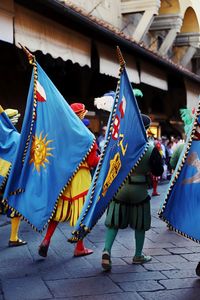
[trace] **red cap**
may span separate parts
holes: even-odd
[[[83,119],[87,112],[89,112],[85,109],[85,105],[82,103],[73,103],[70,105],[72,109],[77,115],[80,119]]]

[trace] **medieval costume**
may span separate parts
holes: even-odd
[[[81,165],[72,180],[68,185],[61,196],[58,201],[57,208],[55,214],[53,218],[50,222],[47,231],[46,235],[44,239],[39,248],[39,255],[45,257],[47,256],[48,249],[50,242],[52,236],[59,222],[63,222],[68,221],[71,226],[74,226],[79,217],[85,201],[85,199],[91,183],[91,170],[98,164],[99,158],[97,154],[98,148],[96,142],[89,154],[85,160]],[[79,256],[88,255],[94,252],[90,249],[85,248],[82,240],[77,242],[74,252],[74,256]],[[83,103],[73,103],[71,106],[72,109],[77,115],[82,121],[87,112]]]
[[[4,111],[0,105],[1,124],[0,129],[0,195],[1,211],[11,218],[11,229],[10,238],[8,244],[9,247],[13,247],[20,246],[27,244],[27,242],[22,240],[18,237],[18,233],[21,219],[17,214],[13,212],[2,204],[2,199],[4,190],[9,173],[13,159],[16,148],[18,144],[20,135],[14,126],[17,122],[20,115],[17,110],[11,109],[7,109]]]
[[[111,270],[111,249],[119,228],[123,229],[129,226],[135,230],[135,236],[136,246],[135,255],[133,259],[133,263],[143,263],[151,260],[151,257],[143,255],[142,252],[145,235],[145,231],[149,230],[151,222],[150,203],[150,197],[148,194],[148,180],[147,178],[151,173],[156,176],[162,175],[163,170],[162,159],[157,149],[153,145],[149,145],[147,150],[137,167],[128,178],[127,182],[125,184],[119,191],[110,204],[107,213],[105,224],[107,227],[105,244],[102,256],[102,267],[106,270]],[[142,117],[146,130],[150,124],[150,119],[144,115]]]

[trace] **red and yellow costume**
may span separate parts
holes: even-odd
[[[99,158],[96,153],[98,149],[96,143],[95,143],[91,151],[85,161],[81,165],[78,171],[71,182],[66,188],[62,195],[59,199],[56,212],[54,218],[55,221],[61,222],[65,221],[69,221],[71,226],[74,226],[82,210],[85,200],[88,191],[91,183],[91,169],[97,165]]]

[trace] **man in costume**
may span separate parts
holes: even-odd
[[[69,221],[70,225],[74,226],[80,215],[88,191],[91,183],[91,170],[98,164],[99,158],[97,152],[98,148],[96,142],[91,151],[84,161],[71,181],[64,191],[61,197],[59,198],[56,211],[54,217],[49,223],[45,237],[39,247],[39,256],[46,257],[52,236],[59,222]],[[92,254],[93,252],[92,250],[85,247],[82,239],[77,242],[74,252],[74,256],[82,256]],[[84,104],[80,103],[74,103],[70,105],[72,109],[81,120],[83,120],[87,112]]]
[[[0,203],[3,197],[3,193],[9,173],[12,162],[16,148],[17,147],[20,135],[14,126],[18,121],[20,115],[17,110],[11,109],[7,109],[4,111],[0,105],[0,123],[1,121],[0,128]],[[21,218],[1,203],[2,212],[7,214],[7,216],[11,218],[11,227],[10,238],[8,244],[9,247],[13,247],[22,246],[27,244],[27,242],[20,239],[18,234],[20,223]]]
[[[162,159],[158,150],[154,146],[149,144],[147,151],[134,171],[128,178],[125,184],[113,199],[109,205],[106,218],[105,224],[107,228],[106,233],[105,244],[102,256],[102,266],[104,270],[108,271],[112,268],[111,257],[111,250],[118,231],[118,229],[123,229],[129,226],[135,230],[135,239],[136,245],[135,254],[133,258],[133,264],[141,264],[151,260],[151,256],[145,256],[142,252],[145,236],[145,231],[149,230],[151,222],[150,203],[150,197],[148,194],[148,182],[147,178],[151,173],[156,176],[161,176],[163,171]],[[143,122],[146,129],[150,126],[150,119],[147,115],[142,115]]]

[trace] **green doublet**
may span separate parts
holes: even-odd
[[[148,194],[148,180],[147,178],[150,172],[150,168],[149,161],[152,151],[154,147],[150,145],[147,150],[145,154],[139,164],[123,186],[111,202],[108,208],[105,225],[109,227],[122,228],[120,229],[126,228],[129,226],[134,229],[143,230],[149,230],[151,222],[150,201],[150,197]]]

